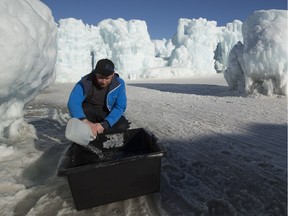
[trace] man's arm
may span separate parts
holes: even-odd
[[[72,118],[77,118],[81,119],[86,118],[82,106],[82,102],[84,101],[85,97],[85,95],[83,87],[81,83],[79,81],[74,87],[70,94],[67,105],[69,111]]]
[[[105,119],[109,124],[111,128],[116,122],[117,122],[124,113],[126,109],[127,103],[127,99],[125,85],[124,81],[122,81],[120,86],[118,87],[117,96],[116,100],[109,114]]]

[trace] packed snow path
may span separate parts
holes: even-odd
[[[193,212],[196,216],[204,212],[216,215],[257,215],[274,214],[285,215],[286,209],[285,199],[286,187],[287,130],[286,113],[286,98],[266,97],[258,95],[247,97],[232,96],[225,87],[212,84],[188,83],[192,80],[182,83],[149,83],[133,84],[136,88],[130,92],[130,105],[128,115],[132,116],[132,121],[139,126],[148,128],[157,135],[161,143],[166,147],[167,155],[163,165],[163,183],[161,199],[162,207],[172,215],[189,215]]]
[[[0,209],[6,215],[135,215],[220,215],[286,215],[287,210],[286,203],[287,186],[286,181],[287,173],[286,169],[287,149],[287,97],[275,96],[269,97],[256,94],[244,98],[230,91],[221,76],[212,79],[202,78],[183,80],[175,80],[136,82],[127,82],[128,105],[126,115],[131,122],[133,128],[142,127],[154,133],[166,150],[166,156],[162,159],[161,192],[85,210],[79,212],[75,210],[70,190],[65,178],[56,177],[57,164],[69,143],[64,137],[65,125],[69,118],[66,107],[67,99],[73,84],[55,84],[47,89],[26,107],[26,113],[25,118],[36,128],[38,140],[4,141],[9,146],[14,146],[18,151],[8,157],[1,158],[2,165],[0,191],[1,196]]]

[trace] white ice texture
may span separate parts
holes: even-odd
[[[232,23],[227,24],[225,27],[217,27],[216,21],[208,21],[202,18],[189,20],[190,19],[179,19],[177,31],[173,39],[151,40],[148,31],[147,26],[145,21],[135,20],[126,21],[120,18],[115,20],[107,19],[100,22],[96,26],[84,24],[81,20],[77,20],[73,18],[59,20],[58,36],[58,56],[56,69],[57,73],[56,82],[75,82],[94,68],[97,61],[102,58],[109,58],[114,62],[118,73],[125,79],[156,78],[184,77],[199,74],[211,74],[215,73],[214,66],[214,51],[218,43],[221,42],[223,47],[223,54],[224,58],[238,41],[243,41],[241,31],[242,22],[236,20]],[[182,68],[185,68],[186,73],[174,73]],[[164,67],[164,72],[159,71]]]
[[[242,27],[243,37],[243,43],[239,42],[232,50],[230,53],[228,67],[224,72],[224,76],[230,88],[238,90],[240,92],[244,92],[248,94],[257,91],[267,95],[278,94],[287,95],[287,58],[288,54],[287,50],[288,46],[287,41],[287,11],[283,10],[271,10],[263,11],[256,11],[244,22]]]
[[[126,21],[122,19],[114,20],[110,19],[104,20],[96,26],[84,25],[82,21],[71,18],[60,20],[58,40],[58,57],[56,69],[57,73],[56,82],[75,82],[94,68],[97,61],[102,58],[109,58],[115,62],[117,71],[124,79],[159,78],[169,78],[190,77],[196,75],[210,75],[223,72],[230,89],[234,89],[248,94],[256,90],[265,94],[287,94],[287,10],[267,10],[265,11],[256,11],[242,23],[239,19],[219,28],[216,21],[209,21],[203,18],[195,19],[179,19],[177,30],[172,39],[153,40],[151,41],[145,21],[136,20]]]
[[[115,64],[115,66],[123,78],[133,79],[133,77],[137,76],[143,68],[154,67],[155,63],[154,49],[154,45],[148,33],[146,24],[144,21],[136,20],[126,21],[120,18],[116,20],[108,19],[102,21],[96,26],[92,26],[84,25],[82,21],[72,18],[67,19],[63,19],[59,21],[58,48],[59,46],[56,72],[57,70],[57,82],[76,82],[83,76],[88,73],[94,68],[97,61],[102,58],[110,58]]]
[[[39,0],[11,0],[0,2],[0,31],[1,35],[0,46],[0,133],[1,136],[23,133],[33,129],[28,126],[23,119],[23,109],[25,104],[30,101],[44,88],[55,81],[55,74],[54,69],[57,56],[57,26],[49,8]]]
[[[55,23],[50,9],[39,0],[10,0],[0,2],[0,30],[1,34],[0,49],[1,53],[0,64],[0,137],[21,136],[25,134],[33,134],[33,127],[27,124],[23,118],[23,108],[30,101],[43,89],[55,81],[60,82],[75,82],[94,68],[97,61],[102,58],[111,58],[115,63],[117,72],[125,79],[154,78],[171,78],[190,77],[194,75],[210,75],[223,72],[230,88],[251,92],[256,89],[268,94],[286,94],[287,78],[287,11],[278,10],[256,11],[243,23],[237,20],[218,28],[216,21],[209,21],[203,18],[195,19],[179,19],[177,30],[173,38],[151,41],[145,21],[135,20],[126,21],[120,18],[115,20],[107,19],[100,22],[95,26],[84,25],[82,21],[71,18],[59,20],[59,26]]]

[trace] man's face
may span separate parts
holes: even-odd
[[[108,76],[104,76],[102,75],[97,73],[95,77],[96,81],[101,88],[105,88],[106,87],[110,84],[112,79],[114,75],[114,73],[107,77]]]

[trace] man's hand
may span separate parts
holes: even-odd
[[[82,121],[88,124],[91,128],[91,130],[94,136],[97,136],[97,134],[100,134],[104,132],[104,127],[99,123],[93,123],[86,119],[82,120]]]
[[[100,134],[104,132],[104,127],[99,123],[95,123],[93,126],[93,131],[92,129],[94,135],[94,131],[96,131],[96,134]]]

